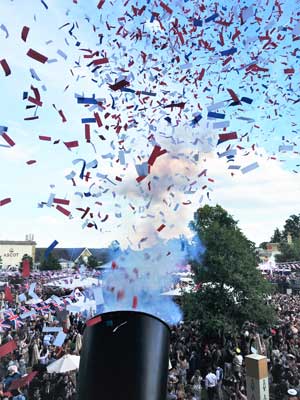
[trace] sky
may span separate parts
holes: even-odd
[[[14,0],[1,3],[0,47],[1,51],[0,84],[2,99],[0,126],[0,202],[5,199],[12,200],[0,206],[1,240],[23,240],[28,233],[33,234],[39,246],[48,246],[56,239],[61,247],[105,247],[116,239],[125,247],[143,248],[180,235],[193,235],[188,226],[198,206],[220,204],[234,217],[247,237],[257,243],[268,240],[276,227],[282,228],[289,215],[299,213],[299,116],[297,112],[299,95],[299,41],[300,30],[299,5],[290,0],[281,4],[271,1],[218,2],[180,1],[137,1],[29,0],[25,2]],[[48,59],[42,63],[27,54],[31,48]],[[3,60],[8,64],[10,73],[5,70]]]

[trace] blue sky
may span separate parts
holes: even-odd
[[[276,226],[281,226],[290,214],[298,213],[299,179],[299,118],[297,114],[299,87],[299,55],[297,38],[300,34],[299,7],[289,0],[280,6],[273,2],[219,2],[216,10],[215,3],[186,1],[145,2],[105,1],[101,9],[97,8],[98,1],[45,0],[44,4],[38,0],[22,2],[14,0],[1,5],[0,58],[6,60],[11,70],[9,77],[0,69],[2,101],[0,125],[8,127],[8,134],[16,144],[12,147],[0,147],[0,164],[1,168],[0,199],[10,197],[12,202],[0,208],[1,239],[23,239],[27,233],[34,233],[38,244],[47,246],[56,238],[61,246],[84,246],[103,247],[116,238],[124,245],[143,246],[184,233],[189,234],[188,223],[199,205],[219,203],[231,212],[250,239],[258,243],[269,238]],[[157,158],[148,176],[140,183],[136,182],[138,165],[147,164],[155,145],[168,152]],[[70,201],[71,219],[53,207],[38,207],[42,202],[47,203],[51,194]],[[36,111],[25,107],[31,104],[23,93],[33,96],[31,85],[39,90],[43,105],[36,110],[37,120],[24,121]],[[96,111],[103,122],[102,128],[91,122],[91,143],[86,143],[82,118],[93,118]],[[91,176],[88,182],[80,178],[81,162],[73,164],[75,159],[83,159],[88,163],[97,160],[97,167],[86,170]],[[123,79],[127,81],[134,92],[114,91],[108,86]],[[90,97],[94,96],[103,105],[86,106],[77,102],[77,96]],[[43,64],[25,55],[30,48],[48,57],[48,62]],[[237,139],[217,145],[219,134],[236,132]],[[95,72],[88,65],[93,59],[109,59]],[[228,89],[232,89],[239,99],[252,99],[233,106]],[[70,151],[62,142],[79,141],[79,146]],[[30,27],[26,42],[20,38],[23,26]],[[255,163],[259,167],[243,175],[243,168]],[[163,107],[173,103],[184,103],[184,109]],[[72,170],[75,174],[76,187],[66,177]],[[89,54],[85,49],[100,53],[92,58],[83,58]],[[223,52],[235,48],[230,61]],[[50,142],[38,140],[40,135],[52,137]],[[116,132],[116,117],[120,120],[121,132]],[[58,110],[62,110],[68,121],[63,123]],[[209,110],[224,115],[220,116],[209,117]],[[225,121],[226,131],[215,125]],[[155,96],[142,95],[139,91],[152,92]],[[162,5],[172,8],[172,14],[166,11]],[[30,160],[37,160],[32,166],[25,163]],[[121,165],[119,152],[126,160]],[[81,217],[88,206],[91,211]],[[227,28],[222,21],[231,21]],[[32,68],[39,80],[32,77]],[[198,80],[203,68],[204,76]],[[2,145],[8,144],[0,137]]]

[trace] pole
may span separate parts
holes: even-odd
[[[245,357],[246,371],[247,400],[269,400],[269,392],[268,373],[267,358],[258,354],[252,354]]]

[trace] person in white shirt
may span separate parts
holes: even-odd
[[[208,396],[208,400],[214,400],[215,396],[217,392],[216,390],[218,381],[217,376],[213,373],[211,368],[209,368],[208,371],[208,373],[205,378],[205,387],[207,391]]]

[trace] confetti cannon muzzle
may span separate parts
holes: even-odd
[[[79,400],[95,399],[114,400],[166,400],[170,335],[169,327],[158,318],[146,313],[130,311],[118,311],[101,314],[101,322],[87,326],[84,333],[79,372]],[[94,317],[96,322],[99,317]]]

